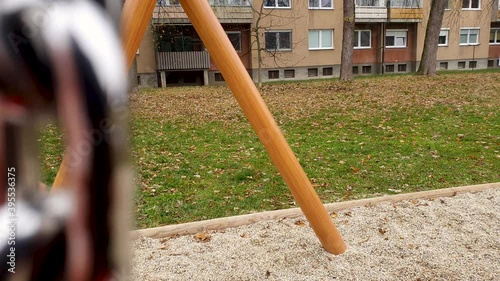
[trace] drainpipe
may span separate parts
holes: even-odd
[[[476,66],[477,62],[475,62],[475,49],[477,45],[473,45],[473,55],[472,59],[473,63],[472,71],[474,71],[474,69]]]
[[[385,32],[385,24],[383,21],[381,24],[381,61],[381,74],[385,74],[384,64],[385,62]]]

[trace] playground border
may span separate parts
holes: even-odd
[[[130,232],[131,239],[136,239],[140,237],[162,238],[180,235],[187,235],[199,233],[205,231],[211,231],[237,227],[252,224],[258,222],[270,220],[275,220],[287,218],[294,218],[304,215],[299,207],[281,210],[267,211],[257,213],[228,217],[186,223],[173,225],[169,225],[151,228],[135,230]],[[356,207],[367,206],[373,206],[381,203],[394,202],[398,202],[407,200],[428,199],[443,197],[452,197],[464,193],[474,193],[492,189],[500,188],[500,182],[491,183],[456,187],[402,194],[392,195],[341,202],[325,204],[324,205],[328,212],[335,212]]]

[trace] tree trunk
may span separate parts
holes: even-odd
[[[343,31],[342,50],[341,59],[340,80],[345,81],[351,81],[353,78],[352,66],[353,64],[353,45],[355,22],[355,9],[354,0],[344,0],[343,6],[343,13],[344,17],[343,26]]]
[[[444,12],[448,1],[438,0],[432,0],[430,13],[429,20],[427,24],[426,33],[423,51],[417,75],[423,75],[432,76],[436,75],[436,66],[438,46],[439,34],[441,30]]]
[[[138,79],[137,62],[137,58],[135,58],[134,61],[133,61],[129,71],[129,87],[131,92],[135,92],[137,90],[138,86]]]
[[[261,47],[260,34],[260,20],[262,19],[263,13],[264,1],[262,1],[262,2],[257,13],[257,18],[255,22],[255,38],[257,47],[257,51],[258,71],[258,89],[261,90],[262,86],[262,52],[263,48]]]
[[[261,90],[262,86],[262,52],[263,48],[261,47],[261,43],[259,31],[259,25],[260,17],[256,22],[256,26],[255,37],[257,48],[257,57],[258,67],[258,71],[257,75],[258,89]]]

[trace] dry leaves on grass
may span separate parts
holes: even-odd
[[[427,107],[452,104],[458,108],[481,101],[491,107],[500,107],[500,73],[470,73],[462,74],[441,75],[433,78],[406,75],[388,78],[374,77],[358,79],[348,84],[334,80],[316,81],[264,85],[262,89],[262,95],[273,114],[283,121],[310,116],[312,112],[316,112],[325,109],[340,113],[353,110],[363,115],[383,110],[416,106]],[[227,87],[190,87],[159,89],[148,89],[131,95],[131,102],[132,112],[135,117],[149,118],[174,121],[187,118],[200,121],[235,121],[244,118],[242,111]]]

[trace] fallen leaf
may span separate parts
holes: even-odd
[[[295,223],[295,225],[300,226],[302,227],[306,225],[304,221],[300,220],[297,220]]]
[[[384,235],[387,231],[387,230],[383,228],[379,228],[378,230],[381,235]]]
[[[211,235],[206,232],[202,232],[194,235],[194,239],[198,242],[209,242],[211,239]]]
[[[357,167],[351,166],[350,168],[352,169],[354,174],[358,174],[359,173],[359,169]]]

